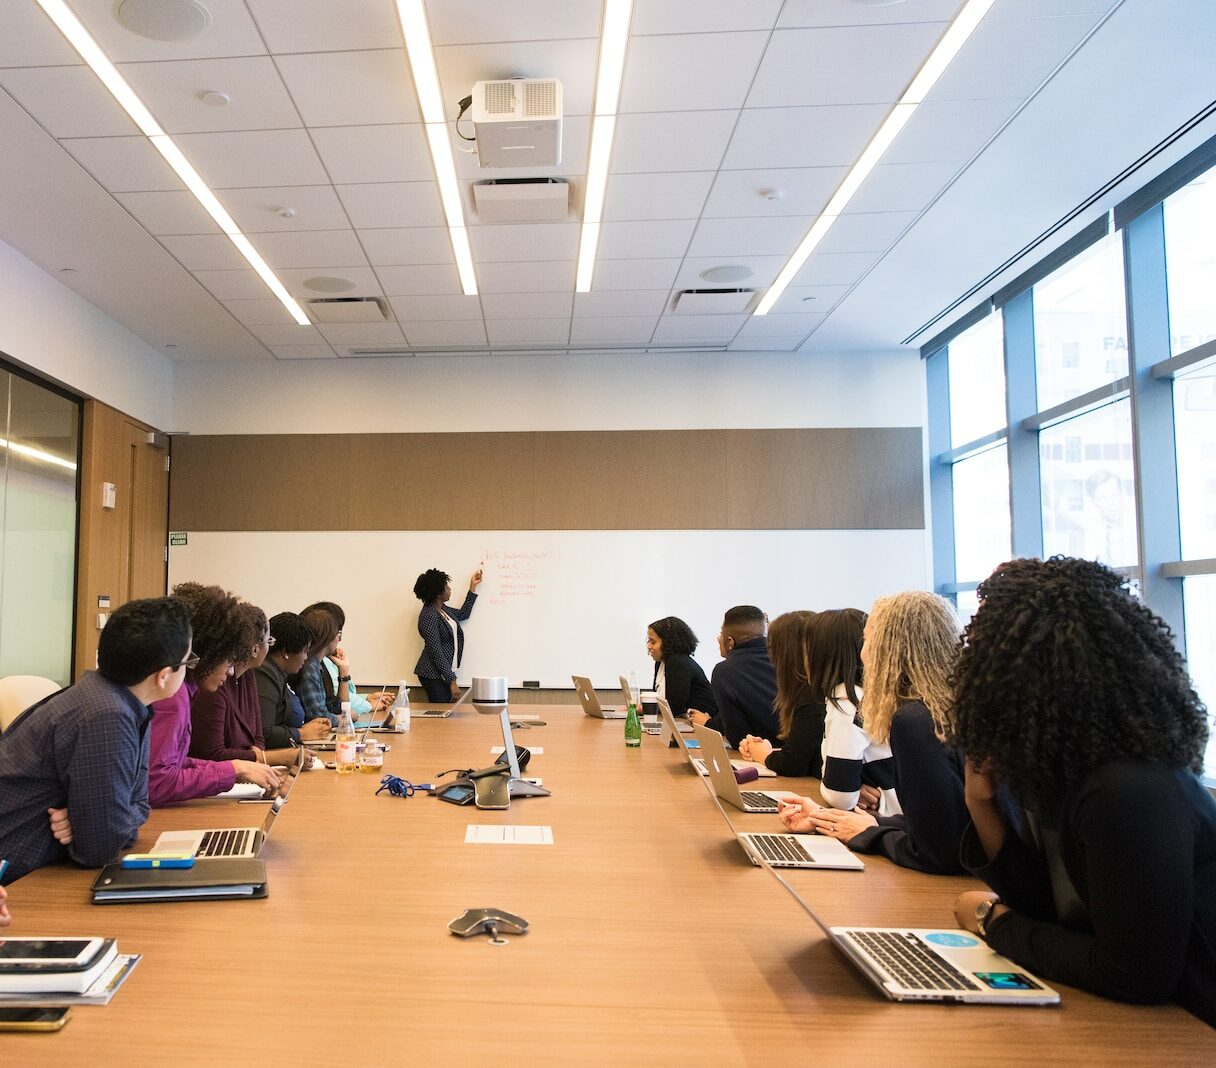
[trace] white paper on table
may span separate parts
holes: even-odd
[[[533,755],[543,755],[544,750],[543,746],[525,746]],[[491,755],[499,755],[505,752],[504,746],[495,746],[490,749]]]
[[[465,844],[508,844],[531,845],[553,845],[553,835],[551,825],[481,825],[469,824],[466,829]]]

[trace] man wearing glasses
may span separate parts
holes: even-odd
[[[12,861],[2,880],[6,884],[39,867],[68,858],[85,867],[101,867],[132,844],[148,815],[149,704],[173,696],[182,684],[186,669],[197,665],[199,658],[191,656],[191,628],[187,607],[171,597],[130,601],[113,612],[99,639],[98,670],[86,672],[78,682],[26,710],[0,737],[0,855]]]

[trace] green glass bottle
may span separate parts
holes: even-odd
[[[636,701],[631,699],[628,706],[628,710],[624,729],[626,747],[641,747],[641,728]]]

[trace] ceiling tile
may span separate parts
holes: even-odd
[[[1067,55],[1095,23],[1097,15],[1088,14],[1037,19],[1008,18],[983,20],[929,94],[928,100],[970,99],[978,97],[1006,97],[1023,98],[1031,94],[1042,81]]]
[[[533,78],[557,78],[563,85],[563,114],[569,116],[591,114],[598,46],[598,31],[585,38],[577,40],[547,41],[517,37],[510,42],[435,47],[436,60],[444,101],[454,102],[471,93],[475,82],[516,77]],[[522,12],[524,4],[503,5],[503,14]]]
[[[820,212],[849,169],[844,167],[820,167],[755,170],[725,170],[718,173],[703,212],[705,218],[812,216]]]
[[[916,212],[883,212],[879,213],[852,213],[839,216],[815,251],[822,253],[882,252],[890,248],[917,216]]]
[[[54,137],[126,136],[139,133],[138,129],[89,68],[81,66],[0,69],[0,84]]]
[[[331,344],[337,346],[373,346],[404,345],[405,339],[401,329],[396,322],[371,323],[346,323],[321,325],[318,329]]]
[[[196,37],[185,41],[158,41],[135,34],[122,25],[114,15],[117,0],[72,0],[72,7],[105,53],[114,63],[233,56],[263,55],[267,50],[242,0],[206,0],[205,7],[210,17],[210,26]]]
[[[339,184],[411,181],[433,181],[434,173],[423,128],[420,124],[387,124],[367,126],[322,127],[310,130],[315,145],[332,181]]]
[[[450,236],[446,227],[408,227],[402,228],[367,229],[359,230],[359,238],[370,262],[375,266],[405,265],[454,263]]]
[[[413,296],[461,294],[461,287],[455,266],[441,265],[423,265],[419,266],[386,266],[375,269],[386,296]]]
[[[1009,18],[1032,18],[1074,14],[1103,13],[1117,4],[1120,0],[997,0],[986,17],[991,20]]]
[[[721,164],[738,116],[737,110],[725,111],[677,112],[620,115],[616,123],[611,170],[613,175],[630,172],[713,171]]]
[[[883,157],[885,164],[953,161],[960,162],[970,159],[1013,114],[1021,102],[1014,99],[999,98],[995,99],[925,101],[921,104]]]
[[[299,359],[334,358],[336,354],[331,346],[325,343],[308,345],[286,346],[277,345],[268,347],[276,358],[283,359]]]
[[[6,4],[4,14],[4,31],[0,36],[0,67],[32,67],[81,64],[81,59],[53,24],[34,3]]]
[[[873,212],[918,211],[926,207],[958,171],[958,163],[925,163],[921,164],[880,164],[874,168],[846,208],[847,212]]]
[[[306,268],[284,268],[276,270],[276,274],[294,297],[303,300],[333,297],[378,296],[383,294],[376,275],[370,267],[325,265]],[[316,277],[340,277],[353,283],[353,287],[338,294],[310,289],[304,283]]]
[[[709,256],[738,258],[759,255],[787,255],[795,249],[813,221],[808,217],[782,216],[773,218],[702,219],[688,249],[689,256]]]
[[[420,116],[410,73],[403,48],[371,51],[325,52],[277,56],[275,61],[305,123],[310,126],[365,125],[380,123],[418,123]]]
[[[485,329],[482,322],[473,320],[465,321],[436,321],[405,324],[407,341],[411,346],[418,347],[429,345],[483,345],[487,343]]]
[[[248,266],[247,262],[227,237],[222,235],[198,235],[168,236],[161,238],[161,242],[180,263],[190,271],[209,270],[240,270]]]
[[[770,337],[804,337],[826,318],[826,314],[800,314],[775,316],[770,314],[763,316],[749,316],[738,335],[739,342],[749,338]]]
[[[440,226],[445,223],[436,183],[432,182],[412,182],[408,183],[380,183],[341,185],[337,190],[349,216],[351,224],[357,229]]]
[[[732,352],[796,351],[804,341],[804,337],[800,335],[792,337],[753,336],[745,338],[740,338],[729,343],[727,349]]]
[[[184,134],[174,139],[206,183],[213,188],[325,184],[327,177],[306,132],[301,129]]]
[[[575,263],[571,261],[535,261],[537,262],[487,263],[477,265],[477,273],[480,290],[484,293],[496,293],[555,292],[568,289],[573,290],[575,275]]]
[[[576,223],[538,223],[510,225],[481,225],[470,228],[469,234],[474,260],[479,263],[547,260],[551,261],[576,259],[578,252],[580,226]]]
[[[180,191],[137,192],[116,194],[116,198],[152,235],[181,234],[217,234],[222,232],[190,192]]]
[[[756,275],[740,284],[745,288],[758,288],[770,285],[788,257],[777,255],[750,255],[739,259],[741,263],[756,270]],[[708,283],[699,276],[701,271],[724,264],[724,256],[690,257],[684,260],[674,283],[677,289],[690,289],[705,288],[713,283]]]
[[[483,293],[482,304],[485,318],[498,320],[517,319],[569,318],[572,310],[572,291],[550,293],[543,292],[527,293]]]
[[[569,341],[570,321],[567,317],[556,319],[529,319],[487,320],[486,329],[491,344],[542,344],[565,343]]]
[[[597,249],[597,258],[602,260],[613,259],[624,259],[671,258],[684,256],[697,221],[692,219],[626,222],[606,222],[602,224]]]
[[[912,23],[888,25],[779,30],[773,34],[747,98],[748,108],[865,103],[892,103],[897,101],[945,29],[943,22]]]
[[[283,305],[275,298],[224,301],[224,305],[241,324],[248,326],[279,325],[294,325],[294,321]]]
[[[110,192],[169,190],[181,190],[182,183],[148,140],[142,136],[69,139],[61,142],[62,146]]]
[[[816,251],[796,274],[793,281],[798,285],[836,285],[853,283],[880,258],[880,253],[824,253]]]
[[[795,27],[836,26],[943,21],[951,19],[959,8],[960,0],[919,0],[911,4],[895,2],[879,3],[866,3],[855,0],[786,0],[777,23],[780,28]]]
[[[253,325],[249,327],[251,333],[260,341],[269,346],[325,345],[325,339],[315,327],[305,327],[292,323],[287,325]]]
[[[280,0],[247,0],[248,5],[271,51],[277,53],[338,51],[402,48],[403,42],[395,6],[382,0],[342,0],[341,4],[328,0],[292,0],[287,5]]]
[[[302,123],[271,59],[262,57],[123,64],[119,70],[166,131],[171,134],[233,130],[251,130],[301,127]],[[208,92],[225,93],[231,98],[227,105],[217,106],[204,102],[201,95]]]
[[[656,316],[665,310],[670,290],[665,288],[656,290],[594,290],[588,293],[576,293],[574,299],[574,317],[631,317]]]
[[[337,267],[366,266],[368,261],[353,230],[338,230],[261,233],[252,239],[255,246],[273,269],[290,268],[303,268],[318,264],[326,264]]]
[[[494,42],[538,41],[567,38],[595,38],[599,36],[601,6],[599,0],[530,0],[526,3],[501,4],[487,3],[483,0],[444,0],[439,4],[432,4],[427,14],[434,46]]]
[[[638,317],[629,316],[604,318],[586,317],[574,319],[571,328],[571,342],[611,341],[646,342],[650,340],[658,321],[658,316],[646,316]]]
[[[819,286],[791,285],[783,292],[767,317],[771,318],[788,314],[805,314],[827,312],[843,297],[849,292],[850,285],[830,285]]]
[[[476,295],[470,296],[460,295],[394,296],[389,300],[398,318],[407,330],[412,322],[423,321],[482,320],[481,298]]]
[[[613,173],[608,178],[603,216],[606,221],[657,219],[673,219],[696,218],[700,215],[714,177],[713,171],[633,174]]]
[[[688,315],[680,316],[668,315],[661,318],[655,331],[654,337],[655,341],[680,339],[695,340],[726,340],[733,338],[749,317],[745,315]]]
[[[852,166],[881,123],[889,108],[881,103],[814,107],[795,107],[770,109],[748,108],[742,112],[723,162],[724,167],[732,169],[803,167]]]
[[[346,213],[333,188],[327,185],[278,186],[224,189],[217,196],[240,228],[248,234],[275,231],[324,230],[341,229],[349,226]],[[285,217],[279,213],[285,210],[295,213]]]
[[[584,116],[565,116],[562,126],[561,160],[554,167],[481,167],[477,155],[467,151],[468,143],[456,137],[453,124],[449,124],[449,136],[453,146],[458,177],[463,180],[472,181],[534,177],[561,177],[574,180],[585,172],[589,147],[590,119]],[[467,134],[469,130],[468,122],[463,122],[462,128]],[[574,189],[570,197],[574,201]]]
[[[679,258],[644,260],[604,260],[596,262],[592,286],[593,291],[625,290],[630,291],[651,290],[666,290],[670,288],[681,263]]]
[[[697,33],[768,29],[772,27],[782,6],[782,0],[747,0],[746,4],[734,0],[698,0],[693,5],[684,0],[636,0],[632,24],[632,35]]]
[[[264,298],[268,292],[267,287],[251,268],[241,270],[200,270],[192,272],[195,278],[211,292],[219,301]]]
[[[742,107],[769,37],[768,32],[738,32],[732,33],[686,34],[635,37],[630,40],[619,106],[620,113],[737,109]]]

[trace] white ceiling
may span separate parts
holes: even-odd
[[[573,293],[601,6],[599,0],[429,0],[441,84],[451,112],[476,80],[516,75],[561,78],[565,97],[564,159],[555,169],[481,170],[473,156],[457,152],[480,296],[462,296],[392,0],[201,0],[213,22],[203,35],[178,45],[141,39],[118,23],[115,0],[72,0],[72,7],[295,297],[326,296],[304,285],[319,274],[351,280],[349,295],[384,296],[393,322],[297,327],[32,1],[3,0],[0,41],[0,237],[174,359],[304,359],[349,356],[352,349],[489,352],[525,349],[679,347],[824,351],[893,347],[1216,96],[1216,19],[1207,0],[999,0],[769,316],[674,314],[678,290],[709,287],[700,272],[729,263],[754,268],[748,287],[769,284],[945,28],[959,0],[636,0],[593,292]],[[569,221],[522,225],[482,225],[474,212],[469,183],[476,179],[544,175],[574,183]],[[230,95],[224,108],[200,100],[209,89]]]

